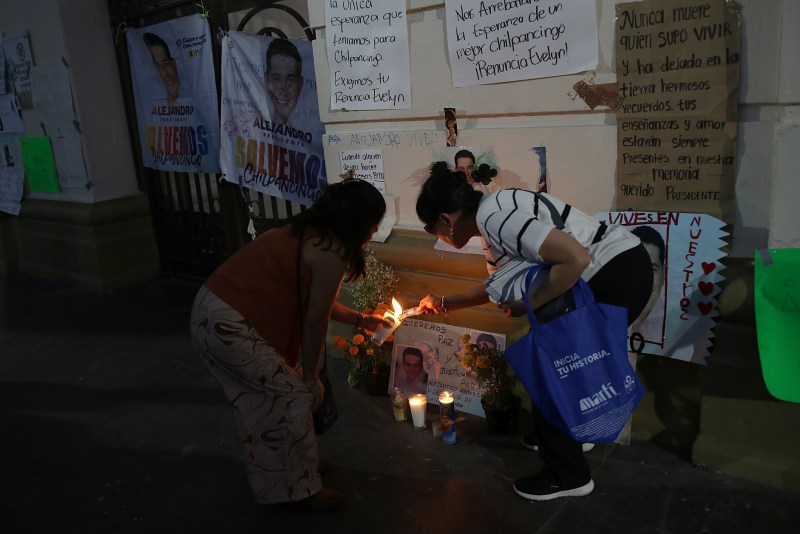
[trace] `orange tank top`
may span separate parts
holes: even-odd
[[[296,366],[299,360],[302,328],[299,317],[297,297],[298,277],[298,241],[300,236],[293,235],[291,223],[262,234],[235,253],[212,274],[204,285],[248,320],[262,337],[272,346],[291,368]],[[300,258],[299,272],[301,300],[303,313],[307,309],[311,277],[310,267]],[[304,241],[318,234],[310,228],[304,232]]]

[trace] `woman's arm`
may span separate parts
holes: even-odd
[[[456,294],[444,296],[428,295],[421,300],[419,304],[420,311],[425,314],[445,312],[445,313],[459,309],[476,306],[489,302],[489,298],[486,292],[484,284],[480,283],[466,290]]]
[[[543,262],[552,266],[541,284],[536,291],[528,296],[532,309],[535,310],[567,291],[577,282],[582,273],[590,263],[591,259],[587,251],[578,241],[563,231],[552,229],[539,247],[539,254]],[[524,305],[522,301],[503,303],[499,306],[510,317],[517,317],[526,314]]]
[[[319,361],[327,332],[328,321],[347,266],[346,261],[338,255],[336,247],[332,247],[327,250],[321,250],[316,239],[311,238],[307,241],[303,249],[303,258],[311,270],[311,279],[308,308],[302,329],[301,348],[301,363],[304,375],[304,381],[308,384],[316,381],[318,370]]]
[[[361,327],[370,332],[374,332],[380,325],[388,328],[392,326],[386,321],[384,321],[381,315],[369,314],[363,314],[336,301],[334,301],[330,316],[331,319],[342,323],[351,325],[357,328]]]
[[[539,253],[545,264],[550,264],[549,276],[545,278],[543,282],[534,294],[528,294],[532,309],[537,309],[570,289],[578,280],[591,261],[588,251],[572,236],[562,231],[553,229],[546,237],[539,249]]]

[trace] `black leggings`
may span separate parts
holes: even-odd
[[[596,301],[626,307],[628,311],[628,321],[629,325],[637,318],[646,305],[652,290],[653,278],[651,260],[644,246],[640,245],[616,256],[607,264],[588,282]],[[569,435],[562,432],[549,423],[535,405],[532,406],[535,430],[538,438],[540,459],[545,463],[546,469],[561,485],[566,487],[583,485],[591,479],[589,465],[583,457],[581,444],[573,440]]]
[[[651,259],[644,246],[641,244],[634,248],[619,254],[605,265],[590,279],[588,283],[597,302],[621,306],[628,309],[628,326],[638,317],[648,302],[653,286],[653,275]]]

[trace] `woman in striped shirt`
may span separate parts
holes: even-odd
[[[427,231],[456,248],[461,248],[474,236],[481,236],[487,244],[486,254],[487,266],[500,269],[510,261],[524,261],[550,265],[549,274],[529,295],[530,303],[541,323],[562,313],[553,306],[582,277],[589,285],[597,301],[627,308],[629,325],[639,316],[650,296],[653,280],[649,256],[639,239],[624,228],[599,223],[586,214],[549,195],[520,189],[504,189],[486,195],[471,188],[460,174],[447,170],[445,165],[436,164],[418,196],[416,210]],[[532,500],[548,500],[564,496],[582,496],[590,493],[594,486],[588,464],[583,457],[581,445],[549,424],[533,405],[534,421],[540,457],[546,465],[542,472],[516,480],[513,487],[519,495]],[[444,296],[428,295],[420,301],[420,308],[427,313],[439,313],[489,303],[489,296],[482,282],[458,294]],[[523,301],[512,301],[498,304],[508,317],[526,315]]]

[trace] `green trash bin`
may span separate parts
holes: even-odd
[[[786,401],[800,403],[800,249],[765,249],[755,252],[755,280],[754,297],[758,345],[763,375],[769,393],[779,399]]]

